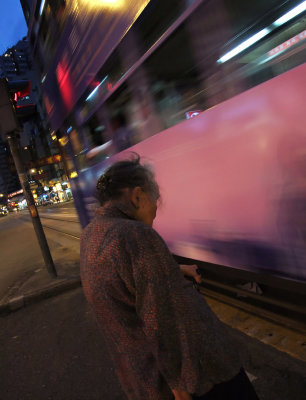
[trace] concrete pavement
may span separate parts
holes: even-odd
[[[80,288],[38,303],[1,318],[0,341],[0,400],[7,400],[110,400],[125,400],[113,371],[113,366],[102,338],[99,333],[92,315],[88,308],[81,288]]]
[[[127,400],[121,390],[113,369],[113,365],[92,313],[87,304],[81,287],[43,301],[1,318],[0,341],[0,400]],[[253,384],[261,400],[304,400],[306,391],[306,364],[236,330],[232,329],[232,333],[239,342],[239,350],[242,356],[244,366],[253,379]]]
[[[41,299],[60,293],[61,291],[70,289],[80,285],[79,270],[79,241],[75,241],[72,247],[66,238],[53,231],[46,231],[46,235],[55,266],[59,276],[55,279],[49,276],[45,267],[40,249],[30,220],[25,213],[15,213],[0,219],[0,251],[1,255],[0,266],[0,314],[7,313],[18,309]]]

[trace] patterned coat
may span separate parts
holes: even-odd
[[[94,219],[83,231],[81,242],[81,276],[85,295],[94,312],[114,362],[114,366],[122,386],[129,400],[165,400],[174,398],[170,389],[186,390],[190,393],[203,394],[210,390],[214,384],[231,379],[239,371],[241,364],[226,327],[222,324],[211,310],[203,298],[184,277],[163,240],[154,229],[132,218],[127,209],[120,205],[100,207],[97,211]]]

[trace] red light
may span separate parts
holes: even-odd
[[[25,105],[16,105],[16,108],[19,109],[25,109],[30,107],[31,106],[35,106],[35,104],[27,104]]]
[[[100,82],[98,81],[92,81],[91,85],[94,89],[95,88],[100,85]]]
[[[112,83],[107,83],[107,89],[108,91],[112,90]]]
[[[70,75],[70,69],[68,65],[68,63],[66,59],[65,59],[60,62],[59,62],[57,67],[56,70],[57,79],[59,86],[62,98],[66,107],[69,111],[72,108],[73,104],[73,88]]]

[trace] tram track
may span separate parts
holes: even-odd
[[[290,282],[285,284],[282,280],[276,277],[269,279],[263,279],[263,275],[229,268],[229,267],[190,260],[175,255],[176,261],[181,264],[197,264],[202,272],[203,282],[199,287],[199,292],[207,298],[211,298],[219,302],[243,311],[247,314],[252,315],[261,319],[289,329],[306,336],[306,291],[305,284],[296,282]]]
[[[63,215],[62,219],[61,217],[46,216],[42,214],[41,213],[40,217],[43,228],[49,230],[59,233],[67,237],[72,238],[78,240],[80,240],[80,232],[76,232],[76,231],[80,231],[80,225],[78,220],[66,219]],[[56,226],[50,226],[52,220],[56,224],[60,222],[61,223],[68,224],[73,226],[72,230],[67,231],[67,229],[60,226],[54,225]]]
[[[47,219],[59,221],[64,222],[68,222],[75,223],[79,224],[79,221],[77,220],[73,220],[63,219],[51,217],[48,216],[48,217],[44,215],[40,215],[40,218],[43,219]]]
[[[305,307],[304,307],[290,303],[283,302],[277,299],[263,295],[259,295],[246,290],[240,289],[239,287],[235,286],[226,285],[209,279],[205,279],[205,284],[215,288],[220,289],[226,290],[230,292],[238,298],[232,299],[231,302],[238,306],[242,301],[238,299],[246,298],[249,300],[254,300],[262,303],[266,305],[282,308],[286,311],[296,313],[306,318],[306,311]],[[203,292],[208,295],[212,296],[212,293],[218,292],[218,290],[212,290],[208,288],[201,288]],[[246,308],[250,310],[255,309],[255,306],[251,304],[247,304]],[[222,299],[226,297],[232,298],[231,296],[227,296],[220,294],[217,296]],[[306,323],[304,327],[306,333]],[[271,313],[271,315],[276,315],[275,313]],[[267,311],[267,316],[269,313]]]
[[[76,220],[50,216],[46,216],[43,214],[39,214],[42,226],[45,229],[53,231],[74,239],[80,240],[80,234],[73,231],[78,230],[80,221]],[[56,223],[74,224],[74,229],[73,227],[72,232],[68,232],[59,226],[50,226],[50,224],[52,220]],[[29,221],[29,215],[25,214],[24,214],[20,217],[23,219]],[[44,220],[48,220],[49,224],[45,223]]]
[[[221,293],[216,290],[209,289],[202,285],[199,290],[201,294],[217,301],[233,307],[260,318],[274,323],[278,325],[283,326],[290,329],[302,334],[306,335],[306,324],[302,322],[287,317],[254,304]],[[276,302],[266,297],[261,299],[262,305],[269,305]],[[283,307],[287,310],[293,308],[292,306],[285,303],[277,305]],[[235,288],[228,287],[227,289],[233,292],[237,292]],[[243,292],[245,298],[251,294],[247,292]],[[302,314],[302,318],[304,315],[304,311],[300,310]],[[204,286],[207,282],[204,278]],[[294,309],[295,313],[297,312],[297,309]],[[212,284],[216,284],[215,282]]]
[[[80,236],[77,236],[70,233],[68,233],[53,227],[51,227],[47,225],[42,224],[43,228],[51,229],[52,230],[58,232],[62,234],[73,238],[76,239],[80,240]],[[69,221],[70,222],[75,222],[73,221]],[[65,221],[65,222],[69,222],[67,221]]]

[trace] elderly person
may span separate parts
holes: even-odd
[[[81,243],[81,276],[85,294],[94,312],[114,362],[115,369],[125,394],[129,400],[163,400],[218,399],[249,400],[258,399],[243,370],[236,349],[229,336],[226,326],[221,323],[211,310],[203,298],[183,276],[182,272],[170,253],[164,241],[152,227],[153,221],[156,215],[159,189],[150,168],[140,164],[139,157],[133,160],[117,162],[108,169],[98,180],[97,187],[101,207],[97,209],[94,219],[83,231]],[[188,268],[184,265],[183,272],[188,273]]]

